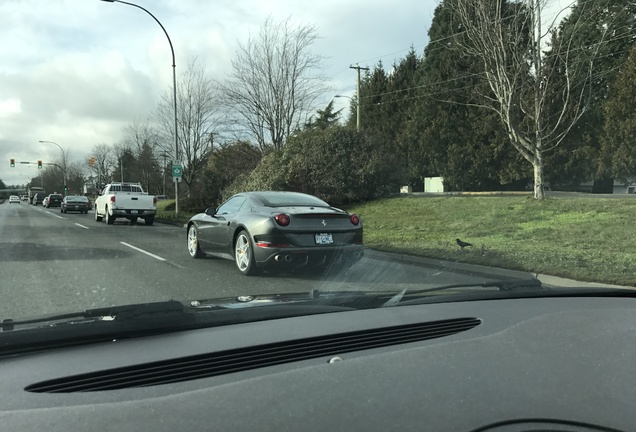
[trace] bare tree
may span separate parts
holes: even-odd
[[[178,156],[183,165],[183,180],[191,191],[198,176],[205,164],[205,159],[213,145],[213,137],[216,133],[218,127],[219,107],[216,96],[216,91],[211,80],[206,74],[205,68],[199,64],[197,60],[190,61],[186,70],[177,80],[177,122],[179,147]],[[156,112],[156,117],[164,143],[170,142],[170,137],[174,137],[174,126],[173,93],[171,89],[164,93]]]
[[[324,80],[316,74],[322,66],[323,56],[315,54],[309,50],[318,37],[316,27],[312,25],[292,25],[289,19],[277,24],[269,18],[256,37],[250,36],[245,44],[241,44],[232,63],[233,70],[228,80],[220,84],[224,104],[230,109],[229,113],[231,125],[237,126],[237,135],[248,134],[254,137],[262,151],[270,144],[276,149],[281,148],[288,136],[305,123],[309,115],[315,111],[317,98],[327,90]]]
[[[86,162],[82,161],[75,161],[67,165],[66,172],[68,191],[69,194],[73,194],[84,193],[84,187],[86,179],[85,174]]]
[[[115,163],[114,150],[112,146],[103,143],[101,144],[97,144],[93,146],[91,154],[95,159],[95,165],[91,168],[95,174],[97,179],[96,184],[97,188],[99,189],[106,184],[107,180],[110,179]]]
[[[447,0],[461,28],[455,37],[456,44],[464,53],[478,58],[483,66],[483,76],[491,92],[482,95],[483,104],[478,105],[496,112],[504,125],[512,145],[534,168],[534,198],[544,199],[544,153],[557,147],[583,114],[588,102],[594,62],[603,40],[599,40],[596,45],[585,47],[590,53],[583,60],[572,53],[583,48],[574,43],[574,35],[564,38],[552,37],[552,42],[560,45],[551,47],[558,57],[558,66],[543,70],[546,63],[545,38],[559,33],[556,20],[543,27],[541,17],[546,0],[507,1],[503,0]]]

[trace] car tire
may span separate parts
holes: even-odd
[[[253,245],[249,233],[245,230],[241,230],[236,237],[234,244],[234,261],[240,273],[247,276],[256,275],[259,271],[256,265]]]
[[[154,217],[155,216],[151,217],[144,218],[144,224],[148,226],[153,225],[154,221]]]
[[[97,208],[95,208],[95,213],[94,211],[95,217],[95,221],[97,222],[101,222],[102,220],[102,216],[99,215],[97,211]]]
[[[109,208],[105,207],[105,212],[104,216],[106,223],[110,225],[114,224],[115,219],[116,218],[109,214],[108,209]]]
[[[201,250],[198,240],[198,231],[193,223],[188,229],[187,236],[187,245],[189,254],[193,258],[202,258],[205,254]]]

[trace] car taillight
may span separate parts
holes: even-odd
[[[290,219],[288,215],[284,214],[278,214],[274,217],[276,221],[280,226],[288,226],[290,222]]]
[[[156,204],[157,202],[157,198],[155,195],[153,198],[153,204],[157,205]]]
[[[354,214],[353,213],[350,217],[351,223],[354,225],[358,225],[360,223],[360,219],[358,215]]]
[[[113,203],[115,203],[116,198],[113,194],[110,198],[110,202]]]
[[[256,244],[257,247],[270,248],[283,248],[292,247],[292,245],[291,244],[281,243],[258,242]]]

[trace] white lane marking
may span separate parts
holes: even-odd
[[[133,249],[145,254],[158,260],[162,261],[166,261],[167,260],[157,255],[151,253],[135,246],[129,244],[125,242],[119,242],[122,244]]]
[[[54,216],[61,219],[66,219],[66,218],[59,216],[47,210],[45,212],[52,215],[53,216]]]
[[[76,223],[74,224],[80,227],[88,230],[89,228],[85,226],[78,223]]]

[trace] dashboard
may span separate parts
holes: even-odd
[[[322,314],[185,331],[39,351],[0,359],[0,422],[2,430],[29,431],[107,430],[132,431],[214,430],[224,431],[343,430],[377,431],[398,430],[443,431],[636,431],[636,299],[579,297],[493,300],[403,306]]]

